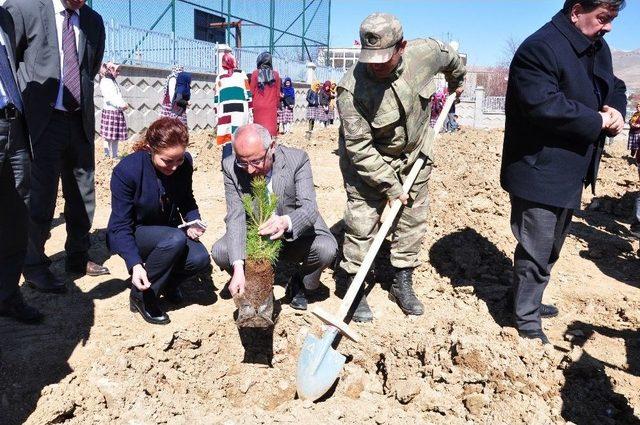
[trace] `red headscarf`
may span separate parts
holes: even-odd
[[[329,93],[331,90],[331,81],[327,80],[328,81],[325,81],[322,87],[325,92]]]
[[[226,70],[227,70],[227,72],[226,76],[231,76],[236,68],[237,67],[237,63],[235,58],[232,54],[227,52],[223,55],[222,60],[222,68]]]

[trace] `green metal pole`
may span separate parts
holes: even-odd
[[[92,8],[92,0],[87,0],[88,6]]]
[[[172,59],[174,66],[176,63],[176,33],[175,35],[176,27],[176,0],[171,0],[171,10],[172,16],[171,14],[172,24],[172,36],[173,38]]]
[[[326,64],[323,64],[328,66],[328,61],[330,53],[329,51],[330,47],[330,41],[331,21],[331,0],[327,0],[329,1],[328,14],[328,21],[327,28],[328,28],[327,35],[327,49],[325,57],[325,63]]]
[[[128,2],[129,20],[129,26],[132,26],[132,1],[130,0]]]
[[[231,0],[227,0],[227,20],[226,35],[227,45],[230,46],[231,42],[231,29],[230,25],[231,21]]]
[[[303,0],[302,21],[302,35],[301,46],[301,59],[304,60],[305,54],[305,45],[306,27],[305,29],[306,23],[306,0]]]
[[[269,51],[272,55],[273,54],[274,48],[274,28],[275,16],[274,12],[275,6],[275,0],[271,0],[270,5],[270,34]]]

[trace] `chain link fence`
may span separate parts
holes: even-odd
[[[196,71],[212,71],[217,63],[215,43],[227,44],[248,57],[254,57],[262,51],[270,51],[276,60],[284,65],[296,67],[293,73],[304,74],[301,70],[308,60],[320,65],[318,73],[334,75],[332,71],[323,69],[323,63],[317,63],[320,51],[328,48],[331,0],[93,0],[88,2],[91,7],[103,16],[107,30],[107,58],[123,63],[168,67],[174,64],[179,64]],[[248,60],[243,60],[243,70],[249,70],[256,66],[254,61],[249,68]],[[297,75],[298,80],[304,76]]]

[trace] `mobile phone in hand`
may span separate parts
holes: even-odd
[[[207,226],[206,223],[199,219],[197,219],[192,221],[184,223],[178,226],[179,229],[187,228],[192,226],[201,228],[202,230],[206,230]]]

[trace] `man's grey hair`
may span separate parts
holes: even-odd
[[[565,0],[564,6],[562,10],[563,13],[569,15],[572,9],[576,4],[580,4],[588,13],[600,6],[608,6],[615,9],[620,10],[624,8],[626,4],[626,0]]]
[[[272,137],[268,130],[264,126],[255,123],[251,123],[239,127],[233,135],[232,138],[232,144],[235,150],[235,143],[237,139],[241,137],[244,132],[248,131],[252,131],[256,133],[260,136],[264,148],[267,149],[271,146],[272,142]]]

